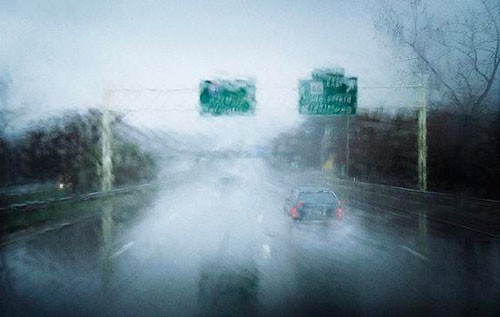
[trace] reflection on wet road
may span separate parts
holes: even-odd
[[[159,192],[152,201],[145,201],[139,196],[129,195],[120,200],[102,204],[99,216],[6,245],[1,250],[1,271],[0,302],[3,315],[78,315],[111,316],[161,315],[184,316],[234,316],[275,315],[290,316],[355,315],[496,315],[500,310],[500,254],[499,241],[474,233],[429,222],[424,236],[416,218],[398,216],[378,210],[348,208],[344,221],[330,225],[292,225],[284,215],[282,210],[288,187],[298,182],[296,178],[271,171],[259,160],[248,159],[220,163],[198,171],[195,182],[190,180]]]

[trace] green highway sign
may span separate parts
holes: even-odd
[[[255,99],[255,83],[250,80],[205,80],[200,82],[200,113],[203,115],[231,115],[235,114],[244,115],[253,114],[255,111],[256,100]]]
[[[299,113],[309,115],[355,115],[357,108],[357,77],[344,77],[344,69],[319,69],[312,72],[312,79],[299,80]]]

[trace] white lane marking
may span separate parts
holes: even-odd
[[[132,246],[133,246],[134,242],[132,241],[124,245],[118,250],[111,255],[110,258],[111,259],[113,259],[119,256],[125,252]]]
[[[402,245],[401,247],[408,252],[413,255],[422,259],[426,261],[429,261],[429,259],[425,256],[413,250],[406,246],[404,246]]]
[[[283,191],[283,188],[280,187],[266,181],[263,182],[263,183],[271,187],[272,187],[277,190]]]
[[[271,258],[271,250],[269,245],[268,244],[264,244],[262,245],[263,251],[263,256],[266,260],[267,259]]]

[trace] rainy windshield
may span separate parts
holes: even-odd
[[[0,5],[0,316],[500,316],[500,5],[498,0],[314,0],[196,1],[1,0]]]

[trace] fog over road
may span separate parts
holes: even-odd
[[[37,235],[17,234],[14,242],[4,244],[0,250],[1,262],[0,300],[2,315],[79,315],[112,316],[162,315],[173,316],[227,316],[280,315],[284,316],[357,315],[494,315],[500,310],[500,249],[498,240],[460,229],[429,222],[424,236],[415,217],[394,215],[379,209],[358,209],[348,205],[344,220],[330,226],[316,225],[292,225],[283,212],[283,204],[289,189],[298,185],[325,185],[321,175],[275,171],[260,158],[234,158],[199,162],[180,183],[158,190],[153,198],[131,195],[103,202],[95,216],[51,230],[39,231]],[[339,193],[341,198],[357,199],[346,193]],[[144,200],[137,211],[133,202]]]

